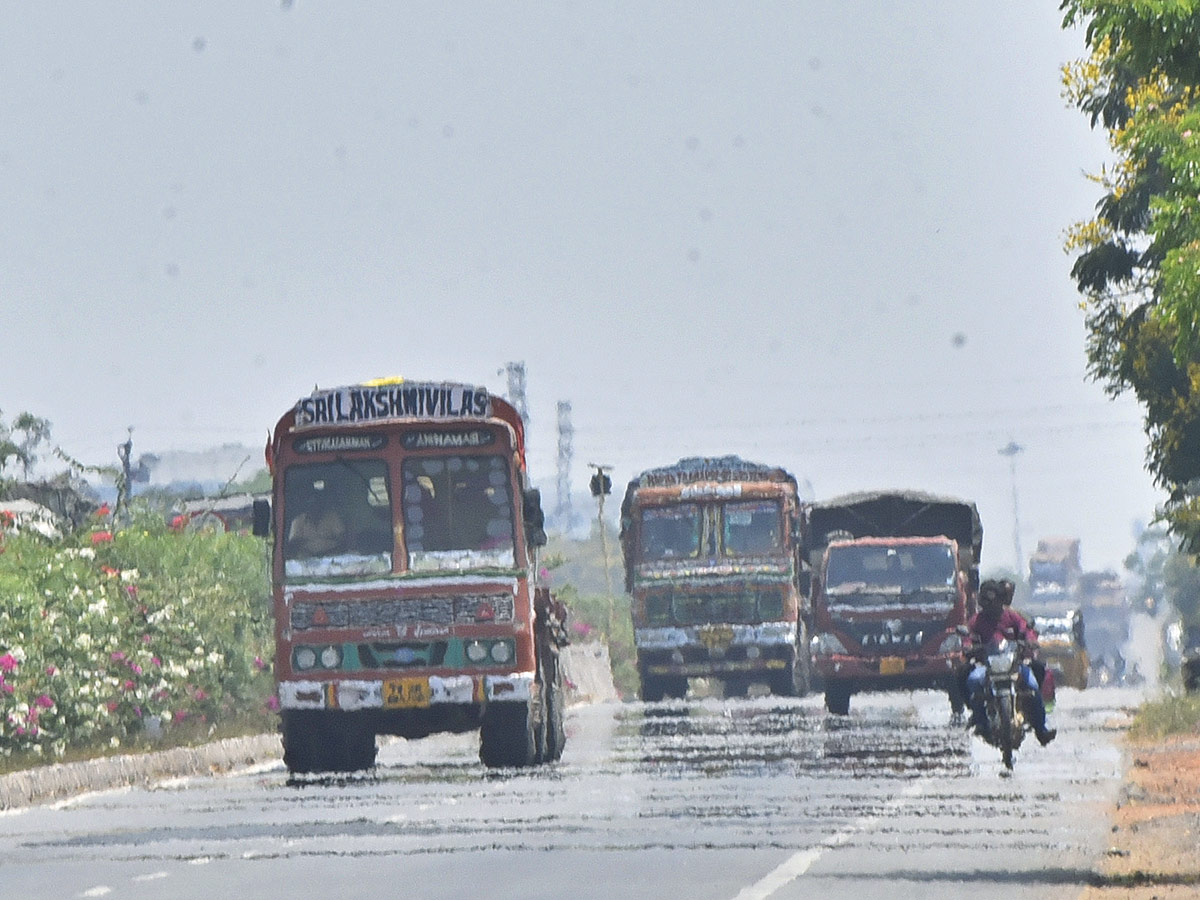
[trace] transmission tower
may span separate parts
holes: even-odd
[[[573,454],[573,426],[571,422],[571,403],[567,401],[558,401],[557,408],[558,446],[557,469],[557,499],[555,514],[559,528],[565,532],[569,530],[572,524],[573,514],[570,487],[570,472]]]
[[[507,362],[505,368],[508,384],[508,397],[528,428],[529,422],[528,407],[526,393],[526,380],[525,365],[523,361]]]

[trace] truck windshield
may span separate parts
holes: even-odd
[[[781,508],[778,502],[770,501],[726,503],[724,507],[723,530],[723,543],[725,554],[731,556],[759,555],[781,549]]]
[[[409,568],[415,570],[458,569],[514,565],[514,527],[509,464],[503,456],[454,456],[407,459],[403,467],[403,508],[405,540],[409,555]]]
[[[828,593],[848,593],[857,590],[897,590],[903,593],[924,590],[942,590],[954,586],[956,571],[953,549],[950,544],[924,544],[901,547],[849,545],[830,547],[825,584]]]
[[[388,572],[392,569],[393,532],[386,463],[381,460],[339,460],[332,462],[297,465],[287,468],[284,478],[284,532],[283,549],[285,574],[298,577],[343,574],[364,574]]]
[[[641,518],[641,547],[643,559],[648,561],[687,558],[695,558],[699,553],[702,518],[697,504],[682,504],[675,506],[643,508]]]

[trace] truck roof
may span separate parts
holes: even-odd
[[[628,492],[644,486],[660,487],[709,482],[780,481],[796,485],[796,478],[781,468],[744,460],[734,454],[720,457],[688,457],[666,466],[645,470],[629,482]]]
[[[920,536],[945,536],[955,540],[962,550],[969,547],[976,565],[980,559],[983,531],[976,503],[958,498],[910,490],[883,490],[879,491],[852,493],[810,504],[805,513],[805,541],[811,554],[824,549],[830,540],[844,538]]]

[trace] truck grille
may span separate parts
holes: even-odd
[[[294,631],[336,628],[366,628],[391,625],[426,624],[471,624],[513,621],[514,611],[513,597],[509,594],[490,594],[402,599],[391,598],[374,600],[298,601],[291,608],[291,626]]]

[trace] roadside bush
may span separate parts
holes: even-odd
[[[106,517],[61,542],[49,543],[35,536],[0,532],[0,754],[7,758],[56,757],[125,745],[138,739],[203,734],[233,722],[273,728],[272,681],[267,663],[273,645],[265,546],[253,537],[226,533],[170,531],[159,516],[145,511],[117,530]]]

